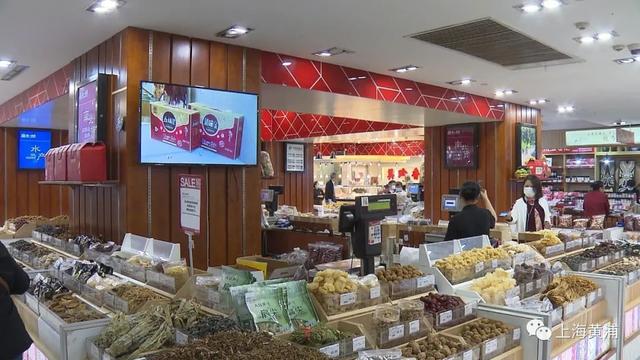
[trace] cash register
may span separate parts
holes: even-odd
[[[422,184],[418,183],[411,183],[407,185],[407,192],[410,196],[412,201],[415,202],[424,201],[424,188]]]
[[[284,186],[280,185],[273,185],[268,187],[268,189],[263,189],[261,192],[261,200],[264,204],[269,213],[269,216],[274,216],[274,214],[278,209],[278,196],[284,193]]]
[[[355,205],[345,205],[341,206],[339,214],[339,231],[350,234],[351,238],[351,243],[354,255],[361,260],[361,275],[371,274],[375,272],[375,266],[374,259],[381,254],[381,244],[382,240],[381,227],[381,221],[387,216],[392,216],[397,214],[397,199],[395,194],[389,195],[363,196],[355,197]]]

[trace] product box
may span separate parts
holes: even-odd
[[[188,107],[200,113],[202,132],[202,147],[229,158],[234,159],[239,157],[241,149],[243,128],[244,124],[244,115],[234,113],[227,111],[221,111],[199,103],[191,103]]]
[[[67,178],[71,181],[107,181],[106,166],[106,146],[101,143],[76,143],[69,146],[67,153]]]
[[[50,181],[54,180],[55,176],[54,172],[55,170],[55,156],[57,149],[58,148],[52,148],[48,150],[48,151],[45,155],[45,179],[46,181]]]
[[[151,138],[167,143],[188,151],[193,151],[201,145],[202,131],[200,127],[200,113],[195,110],[181,108],[168,105],[163,102],[150,102],[151,134]]]
[[[68,150],[70,145],[65,145],[60,147],[56,148],[55,154],[54,167],[54,176],[53,180],[60,181],[67,181],[67,156]]]

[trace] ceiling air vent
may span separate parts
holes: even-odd
[[[8,71],[0,77],[0,80],[6,81],[10,81],[11,80],[28,68],[28,66],[22,65],[15,65],[11,67],[10,67]]]
[[[527,36],[489,18],[485,18],[461,24],[444,27],[408,36],[412,38],[454,50],[492,62],[514,70],[519,69],[574,63],[583,61],[560,52]]]

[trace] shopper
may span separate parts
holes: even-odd
[[[604,193],[603,182],[599,181],[595,181],[591,186],[593,190],[589,192],[584,196],[583,213],[584,216],[590,218],[594,216],[601,215],[609,215],[610,211],[610,206],[608,198],[606,194]]]
[[[325,186],[324,197],[325,201],[329,202],[330,201],[332,202],[336,202],[334,183],[335,178],[337,173],[333,172],[335,173],[331,173],[330,178],[326,185]]]
[[[515,203],[510,214],[504,219],[512,225],[512,230],[519,233],[527,231],[532,232],[550,228],[550,212],[548,202],[543,198],[542,187],[540,180],[535,175],[528,175],[525,179],[522,196]]]
[[[5,360],[11,360],[22,359],[22,353],[28,349],[31,345],[32,341],[25,328],[23,323],[10,295],[26,293],[30,283],[28,275],[20,268],[2,243],[0,243],[0,351],[0,359]]]
[[[314,205],[322,205],[322,204],[324,197],[324,192],[320,187],[318,183],[318,181],[314,181],[313,188],[314,186]]]
[[[485,235],[489,236],[491,229],[495,227],[496,217],[495,211],[488,197],[486,190],[481,188],[477,182],[465,182],[460,190],[460,198],[464,205],[463,209],[450,220],[445,237],[445,241],[452,240],[461,239],[469,237]],[[478,207],[479,204],[485,208]]]

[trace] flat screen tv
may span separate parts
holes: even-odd
[[[465,125],[452,125],[446,127],[445,142],[445,168],[469,168],[474,169],[478,167],[478,126],[475,124],[467,124]]]
[[[141,81],[141,95],[140,162],[144,164],[159,165],[226,165],[249,166],[257,164],[258,150],[258,94],[228,91],[162,83]]]
[[[93,143],[105,140],[106,126],[105,122],[109,92],[109,79],[110,75],[104,74],[98,74],[95,78],[78,86],[76,104],[77,115],[76,113],[77,125],[76,130],[78,143],[84,143],[88,142]]]
[[[23,170],[40,170],[45,168],[45,155],[51,147],[51,131],[47,130],[23,129],[18,129],[17,132],[18,154],[18,169]]]

